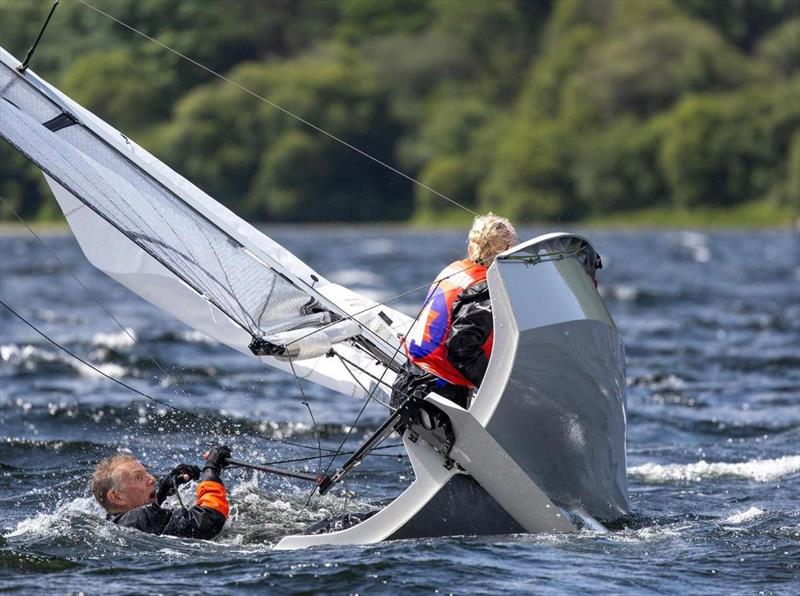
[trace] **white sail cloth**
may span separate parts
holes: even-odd
[[[133,142],[28,70],[22,75],[15,70],[20,63],[0,47],[0,135],[41,167],[84,253],[94,265],[136,293],[196,329],[250,356],[250,339],[283,327],[290,329],[296,320],[309,322],[294,337],[305,337],[307,345],[316,330],[321,330],[320,344],[332,339],[341,355],[390,384],[394,374],[376,361],[376,356],[385,362],[402,360],[397,335],[406,332],[411,321],[404,315],[325,280],[295,256],[218,203]],[[297,375],[347,395],[363,395],[375,382],[369,375],[344,366],[338,358],[313,357],[293,363]],[[341,342],[357,329],[350,325],[346,333],[328,332],[324,320],[346,320],[351,317],[357,322],[361,347]],[[261,356],[266,364],[289,371],[290,365],[271,356]],[[309,354],[298,347],[288,353]]]

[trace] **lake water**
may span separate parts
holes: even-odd
[[[333,495],[315,498],[304,508],[309,485],[243,470],[226,470],[234,514],[219,539],[208,542],[147,535],[108,524],[87,489],[94,462],[119,449],[128,449],[159,474],[179,461],[199,463],[199,454],[213,442],[228,442],[239,459],[259,461],[307,457],[315,451],[278,442],[315,445],[314,430],[294,380],[188,330],[91,268],[68,233],[42,236],[65,265],[61,266],[27,231],[0,235],[0,298],[61,344],[111,375],[182,409],[181,414],[152,403],[79,364],[2,309],[0,317],[0,590],[24,593],[228,593],[233,592],[438,593],[800,593],[800,247],[797,234],[788,231],[740,232],[621,232],[585,231],[604,258],[599,286],[625,338],[628,362],[628,471],[634,519],[628,528],[602,533],[583,531],[576,535],[461,537],[282,552],[271,550],[277,539],[323,517],[398,494],[412,478],[407,458],[370,456]],[[427,281],[464,250],[464,234],[405,231],[394,228],[285,228],[266,231],[328,278],[382,301]],[[336,448],[362,403],[310,385],[305,387],[325,448]],[[384,412],[377,406],[368,408],[348,445],[353,446],[383,420]],[[74,273],[137,338],[134,343],[71,277]],[[392,304],[410,313],[424,297],[421,291]],[[210,415],[217,426],[198,420],[192,413]],[[551,230],[526,229],[524,238]],[[293,464],[315,471],[315,462]]]

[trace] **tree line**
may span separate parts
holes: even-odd
[[[494,210],[518,221],[571,220],[656,206],[731,206],[759,199],[798,209],[800,186],[800,3],[796,0],[206,0],[94,0],[95,6],[320,128],[476,211]],[[265,102],[217,78],[80,3],[61,2],[31,67],[240,215],[255,221],[440,221],[457,216],[454,206]],[[23,215],[48,219],[58,210],[35,169],[4,142],[0,144],[0,194]],[[51,8],[48,2],[0,0],[0,44],[21,59]]]

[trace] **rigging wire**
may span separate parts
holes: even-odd
[[[334,350],[331,351],[338,357],[346,371],[350,374],[353,379],[366,394],[374,401],[392,411],[396,409],[389,404],[379,399],[363,385],[361,381],[352,371],[347,364],[352,362],[343,358],[339,353]],[[376,377],[361,367],[354,364],[352,365],[372,378],[377,379]]]
[[[104,304],[70,269],[49,245],[35,231],[14,208],[12,204],[0,194],[0,200],[13,215],[48,252],[86,293],[131,340],[135,344],[141,346],[137,339],[114,315]],[[290,365],[302,397],[302,403],[308,408],[315,430],[317,441],[316,447],[286,440],[277,440],[255,433],[244,431],[248,434],[268,441],[305,449],[316,449],[320,455],[310,457],[276,461],[271,464],[306,461],[315,459],[319,461],[327,456],[322,454],[323,450],[335,454],[333,457],[350,454],[353,452],[340,452],[336,450],[322,447],[317,423],[290,358]],[[24,319],[22,320],[50,342],[70,355],[114,382],[117,380],[109,376],[62,347]],[[170,374],[146,348],[144,348],[145,355],[165,376]],[[157,398],[146,396],[154,401],[179,413],[200,416],[183,410],[165,402],[159,402]],[[207,422],[219,432],[219,423],[209,417],[199,417]],[[344,366],[366,393],[367,391],[343,361]],[[187,392],[178,386],[177,390],[187,398],[193,397]],[[142,395],[144,394],[126,384],[120,383],[125,387]],[[390,406],[373,396],[373,400],[389,408]],[[351,362],[351,364],[366,374],[371,374]],[[375,454],[377,456],[398,457],[394,455]],[[385,446],[388,447],[400,447],[403,445]],[[5,307],[11,310],[6,303],[2,303]],[[12,311],[15,315],[19,317],[17,313]]]
[[[308,400],[302,387],[302,385],[294,367],[293,359],[289,355],[288,359],[292,373],[301,396],[301,402],[307,409],[311,418],[317,442],[320,458],[318,461],[320,470],[321,468],[322,454],[322,450],[319,429],[318,431],[317,423]]]
[[[163,406],[177,413],[197,419],[207,423],[217,433],[222,433],[219,422],[202,413],[198,413],[181,409],[168,402],[144,392],[124,382],[105,372],[56,341],[21,315],[4,301],[0,298],[0,305],[50,343],[74,359],[103,377],[115,383],[148,400]],[[262,439],[274,444],[286,444],[301,448],[317,450],[317,447],[275,439],[259,433],[244,429],[244,433],[254,437]]]
[[[376,376],[352,361],[344,357],[338,352],[334,351],[334,353],[340,360],[343,366],[351,375],[362,388],[365,392],[367,391],[351,370],[348,365],[352,366],[372,379],[390,389],[394,387],[381,378]],[[391,411],[397,410],[397,408],[392,406],[373,396],[372,399],[385,407]]]
[[[31,227],[18,213],[10,203],[0,194],[0,200],[19,222],[24,225],[27,229],[62,267],[86,293],[108,316],[134,344],[141,346],[135,335],[130,332],[114,315],[103,303],[70,269],[50,247]],[[156,359],[145,347],[144,349],[145,354],[148,358],[158,369],[165,376],[171,375]],[[186,391],[179,387],[178,390],[186,397],[191,397]],[[178,383],[183,382],[179,376]]]
[[[376,390],[384,381],[384,377],[390,368],[386,367],[377,382],[367,396],[361,408],[338,447],[336,451],[329,461],[322,476],[327,476],[327,475],[334,462],[336,457],[341,454],[341,450],[359,421]],[[432,297],[435,291],[435,289],[428,294],[428,296],[419,309],[417,314],[409,326],[406,334],[409,333],[414,326]],[[298,518],[308,505],[318,489],[318,485],[312,486],[312,488],[305,503],[298,514]],[[398,343],[394,353],[391,358],[392,362],[401,349],[402,343]],[[440,279],[435,282],[434,288],[437,288],[444,279]]]
[[[143,37],[227,83],[289,116],[338,143],[356,152],[366,158],[386,168],[410,182],[464,210],[477,217],[478,213],[461,203],[453,199],[350,143],[341,138],[242,85],[173,48],[94,6],[85,0],[77,0],[82,4],[132,32]]]

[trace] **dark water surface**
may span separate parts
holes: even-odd
[[[87,488],[93,463],[119,449],[129,449],[158,473],[180,460],[195,462],[210,442],[227,441],[240,459],[259,461],[314,455],[313,451],[256,438],[252,433],[314,445],[314,431],[293,379],[208,340],[154,309],[90,267],[69,234],[43,237],[64,262],[63,267],[27,232],[0,235],[0,297],[59,342],[112,375],[189,412],[203,412],[219,422],[219,427],[153,404],[80,365],[3,310],[0,321],[0,590],[24,593],[110,593],[349,592],[564,593],[568,592],[659,593],[800,593],[800,244],[792,232],[588,232],[607,265],[600,273],[601,289],[626,341],[628,360],[628,465],[631,502],[638,519],[631,527],[603,534],[585,531],[573,536],[460,537],[284,552],[271,550],[280,537],[322,517],[398,494],[412,478],[406,458],[369,457],[343,487],[303,508],[309,486],[251,472],[227,471],[234,512],[220,539],[210,542],[149,536],[105,523]],[[428,281],[464,248],[463,233],[438,234],[385,229],[339,229],[279,228],[267,232],[327,277],[381,300]],[[362,404],[313,386],[305,386],[325,447],[336,448]],[[135,344],[75,282],[73,272],[137,338]],[[381,422],[383,411],[370,406],[353,434],[357,441]],[[423,299],[422,292],[401,299],[399,306],[409,312]],[[523,238],[546,230],[524,230]]]

